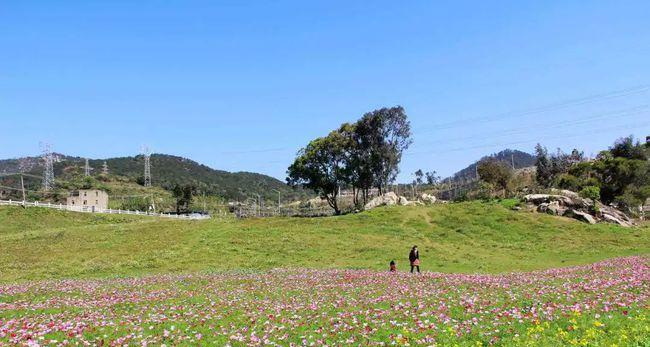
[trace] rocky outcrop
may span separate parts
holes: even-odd
[[[556,202],[563,206],[578,208],[579,209],[588,208],[594,204],[591,200],[582,198],[578,196],[569,196],[554,194],[531,194],[524,196],[523,200],[527,203],[531,203],[536,205],[540,205],[544,203],[548,204],[552,202]]]
[[[423,204],[428,205],[436,203],[437,199],[434,195],[431,195],[426,193],[422,193],[419,197],[418,200],[423,203]]]
[[[553,189],[551,194],[531,194],[524,196],[523,201],[526,202],[529,209],[548,214],[573,218],[592,224],[599,222],[604,222],[613,223],[628,227],[633,225],[633,221],[626,215],[622,212],[613,207],[604,205],[601,203],[580,197],[577,193],[566,190]]]
[[[596,224],[596,220],[593,216],[588,213],[572,209],[570,209],[564,214],[568,217],[571,217],[576,219],[582,221],[586,222],[590,224]]]
[[[388,192],[383,195],[375,197],[365,204],[364,209],[367,210],[381,206],[391,206],[395,205],[408,206],[420,206],[431,205],[435,203],[445,203],[445,201],[438,200],[434,195],[423,193],[417,197],[417,200],[409,201],[406,197],[397,195],[393,192]]]
[[[381,206],[390,206],[399,204],[400,198],[393,192],[388,192],[388,193],[378,196],[368,201],[364,207],[365,210],[369,210]]]
[[[618,224],[624,226],[633,226],[633,221],[628,216],[619,210],[610,206],[607,206],[599,202],[596,203],[596,208],[602,218],[606,222]]]
[[[393,192],[389,192],[379,196],[378,196],[370,200],[364,207],[365,210],[369,210],[381,206],[391,206],[395,205],[406,206],[422,206],[426,204],[424,201],[420,200],[413,201],[409,201],[406,197],[397,195]],[[431,204],[431,201],[435,201],[435,197],[431,195],[428,195],[427,199]]]

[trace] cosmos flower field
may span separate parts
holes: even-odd
[[[650,259],[646,257],[628,257],[608,260],[589,265],[554,269],[536,272],[489,275],[426,273],[419,275],[361,270],[277,270],[259,273],[230,273],[182,275],[165,275],[121,279],[42,281],[0,286],[0,345],[135,345],[139,346],[220,345],[320,346],[357,345],[447,346],[452,345],[521,345],[644,346],[650,343],[649,299],[650,291]]]

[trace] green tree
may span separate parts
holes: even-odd
[[[382,193],[384,188],[393,182],[399,171],[398,167],[404,150],[408,148],[412,142],[409,122],[404,109],[400,106],[389,108],[384,108],[367,113],[356,123],[355,132],[355,140],[358,149],[357,153],[361,156],[361,167],[354,168],[363,170],[367,180],[372,178],[373,184]]]
[[[434,185],[438,184],[440,180],[440,176],[438,176],[436,171],[430,171],[432,172],[427,172],[425,173],[426,179],[428,185]]]
[[[618,139],[614,144],[609,150],[612,156],[616,158],[623,158],[635,160],[648,160],[647,155],[643,145],[641,145],[639,141],[634,142],[634,138],[631,134],[630,136],[623,138]]]
[[[304,148],[300,150],[299,154],[292,165],[288,168],[287,175],[288,173],[287,183],[294,186],[299,185],[312,190],[319,194],[319,196],[327,200],[328,204],[332,207],[337,215],[341,213],[338,203],[338,196],[339,188],[347,183],[350,179],[349,168],[345,165],[349,162],[348,153],[348,139],[338,131],[334,131],[327,136],[313,140]]]
[[[584,161],[584,153],[575,149],[569,154],[564,153],[558,147],[556,153],[549,155],[548,150],[539,144],[537,144],[535,149],[536,155],[536,179],[539,184],[544,187],[550,187],[557,184],[562,175],[567,174],[573,165]]]
[[[542,146],[538,143],[535,148],[536,156],[536,179],[539,184],[544,187],[549,187],[553,181],[553,177],[550,160],[548,154],[548,150]]]
[[[172,189],[172,193],[176,201],[176,212],[180,214],[189,212],[189,207],[191,203],[193,196],[196,192],[196,186],[193,184],[175,184]]]
[[[486,160],[479,163],[477,170],[481,180],[505,191],[507,190],[508,184],[513,175],[513,171],[511,167],[505,163],[495,160]]]

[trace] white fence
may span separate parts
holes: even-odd
[[[44,203],[36,201],[35,202],[4,200],[0,200],[0,205],[27,206],[50,208],[62,210],[78,212],[95,213],[120,214],[136,215],[145,216],[161,217],[192,220],[209,219],[210,215],[198,214],[193,214],[183,215],[159,213],[126,210],[104,209],[98,209],[87,206],[72,206],[60,204]]]

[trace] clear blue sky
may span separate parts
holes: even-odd
[[[378,107],[404,105],[412,122],[414,144],[403,160],[400,181],[407,181],[418,167],[448,175],[484,155],[509,147],[531,152],[536,142],[569,150],[575,146],[593,154],[623,135],[650,136],[650,69],[650,1],[505,1],[499,2],[379,1],[176,1],[5,1],[0,6],[0,158],[38,154],[38,141],[51,142],[57,152],[94,158],[133,155],[146,143],[157,152],[181,155],[222,170],[263,172],[282,179],[297,150],[311,139]]]

